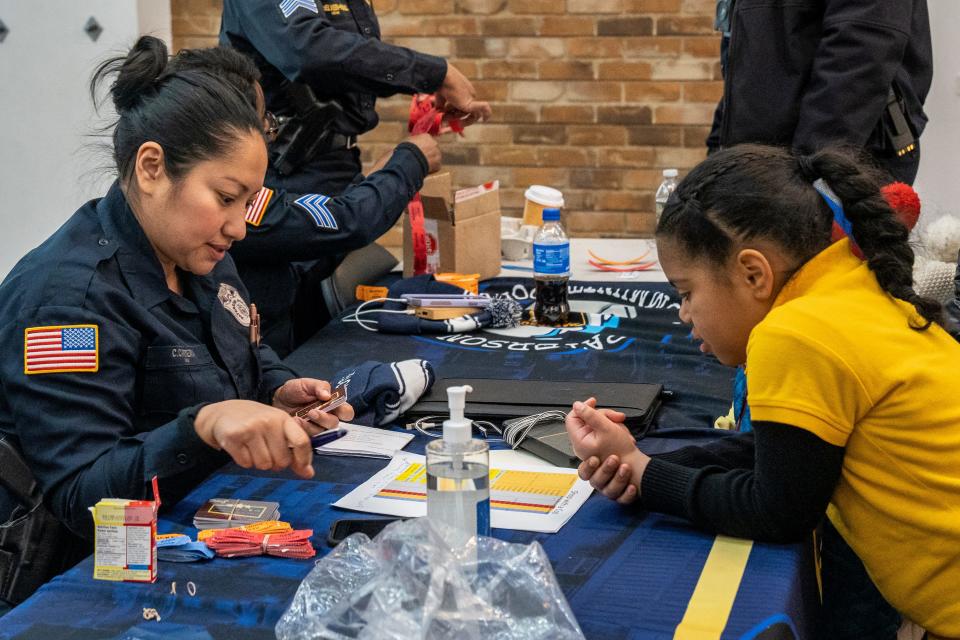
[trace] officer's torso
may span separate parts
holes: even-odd
[[[24,375],[24,331],[31,325],[52,323],[63,317],[63,325],[88,324],[97,326],[98,372],[50,373],[26,378],[26,383],[43,384],[48,376],[97,376],[111,392],[104,393],[116,406],[104,410],[128,412],[132,408],[132,430],[138,432],[148,431],[173,419],[181,409],[201,403],[237,398],[255,399],[260,379],[258,352],[249,339],[249,316],[245,291],[228,256],[208,276],[183,275],[183,296],[167,291],[162,270],[116,186],[105,199],[91,202],[76,213],[57,233],[23,259],[0,286],[0,318],[6,362],[3,366],[3,377]],[[68,412],[71,399],[70,383],[58,386],[55,411]],[[13,421],[5,405],[0,405],[0,432],[15,433]],[[119,370],[111,359],[125,363]]]
[[[267,109],[279,116],[290,116],[294,115],[285,92],[288,81],[275,65],[270,64],[242,34],[244,30],[242,22],[248,19],[248,0],[225,0],[220,40],[245,53],[255,61],[262,74],[261,83],[265,94]],[[375,109],[377,97],[372,93],[345,91],[338,85],[315,83],[310,87],[320,101],[335,99],[342,106],[343,112],[333,126],[333,131],[346,135],[359,135],[373,129],[379,123]],[[380,26],[371,3],[364,0],[340,0],[336,2],[325,2],[317,0],[316,6],[321,17],[334,28],[366,37],[380,39]],[[322,50],[296,52],[300,55],[323,55]],[[283,37],[283,32],[279,30],[275,37]]]

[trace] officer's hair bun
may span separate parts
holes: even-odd
[[[99,67],[92,82],[92,89],[105,75],[116,74],[116,79],[109,89],[113,102],[118,114],[136,107],[145,97],[153,94],[167,67],[169,58],[167,47],[163,41],[153,36],[143,36],[138,40],[125,57],[120,57],[109,60]]]

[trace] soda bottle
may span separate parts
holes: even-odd
[[[665,169],[662,173],[664,179],[658,188],[655,195],[656,207],[656,222],[659,223],[664,207],[669,197],[677,187],[677,181],[678,171],[675,169]]]
[[[559,325],[565,323],[569,314],[568,293],[568,281],[570,273],[569,240],[560,222],[560,209],[548,208],[543,210],[542,217],[543,223],[533,240],[534,260],[534,276],[536,288],[534,314],[537,323],[543,325]]]

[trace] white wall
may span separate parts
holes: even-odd
[[[0,45],[0,106],[0,227],[0,278],[4,277],[20,257],[51,234],[86,200],[101,196],[112,180],[109,154],[95,149],[91,135],[97,122],[87,88],[94,66],[105,57],[126,51],[141,33],[150,33],[170,41],[170,9],[168,0],[47,0],[43,2],[0,0],[0,18],[11,32]],[[91,15],[104,27],[99,39],[94,43],[82,29]]]
[[[960,0],[928,0],[934,53],[934,72],[932,86],[924,109],[930,120],[921,138],[921,163],[915,186],[921,196],[924,218],[948,212],[960,218],[960,51],[956,49],[960,35]]]

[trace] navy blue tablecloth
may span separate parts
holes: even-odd
[[[398,360],[417,356],[432,361],[439,377],[660,382],[676,394],[658,416],[657,428],[639,444],[650,453],[722,436],[709,428],[714,418],[728,409],[733,372],[699,351],[677,319],[675,294],[664,284],[592,284],[572,287],[573,297],[598,312],[588,327],[573,332],[533,331],[526,337],[485,332],[461,336],[384,336],[337,320],[287,359],[301,374],[323,377],[364,360]],[[50,583],[0,621],[0,638],[190,638],[273,638],[273,629],[313,562],[259,557],[184,565],[162,563],[156,584],[112,583],[92,580],[92,557]],[[549,555],[561,586],[587,638],[674,638],[715,538],[678,519],[622,507],[595,494],[556,535],[494,529],[495,536],[517,542],[539,541]],[[230,465],[218,471],[180,503],[163,511],[159,531],[196,533],[191,524],[194,512],[210,497],[233,497],[280,502],[281,517],[299,528],[312,528],[318,555],[327,553],[326,532],[335,519],[359,515],[329,506],[385,465],[383,460],[316,457],[317,477],[305,482],[287,474],[246,470]],[[811,544],[772,545],[754,543],[728,619],[719,638],[810,638],[817,599]],[[497,280],[484,284],[488,291],[530,296],[532,281]],[[156,608],[162,622],[144,622],[141,614],[144,607]],[[407,449],[422,454],[426,438],[420,435]],[[186,593],[188,580],[198,587],[195,598]],[[175,580],[178,595],[170,594]]]

